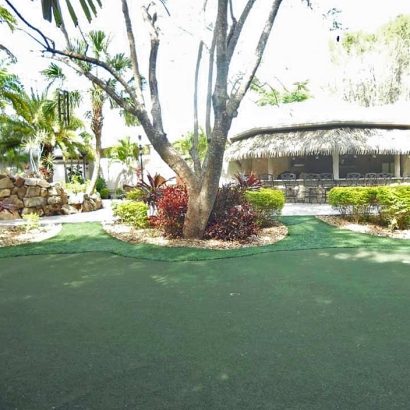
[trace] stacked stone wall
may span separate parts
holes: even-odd
[[[19,219],[23,215],[33,213],[43,216],[66,214],[91,211],[101,208],[102,204],[99,195],[93,196],[89,196],[85,194],[79,194],[69,197],[59,183],[52,184],[42,179],[36,178],[31,178],[15,177],[8,175],[0,175],[0,220],[9,219]],[[6,209],[1,210],[1,203],[9,205],[10,211]],[[81,201],[79,199],[80,195]]]

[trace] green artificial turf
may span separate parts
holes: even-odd
[[[5,257],[44,254],[68,254],[98,251],[103,252],[109,252],[119,255],[144,259],[168,261],[182,261],[205,260],[228,258],[259,254],[273,251],[334,248],[382,248],[391,247],[395,249],[409,249],[409,241],[377,237],[341,229],[335,228],[314,217],[309,216],[308,217],[284,217],[280,219],[288,226],[289,234],[285,239],[273,245],[254,247],[250,247],[234,250],[214,250],[179,247],[166,247],[146,244],[132,245],[120,241],[106,234],[99,223],[64,224],[62,232],[55,237],[43,242],[3,248],[0,249],[0,258]]]
[[[87,253],[61,255],[49,254],[2,259],[0,267],[0,344],[1,348],[0,409],[43,410],[113,410],[121,409],[154,410],[234,410],[325,410],[334,409],[369,410],[408,409],[408,383],[410,376],[410,326],[408,318],[410,307],[410,267],[408,250],[335,248],[269,252],[238,258],[170,263],[117,256],[110,251],[92,251],[93,246],[99,248],[104,238],[88,229],[89,239],[84,231],[77,246],[75,237],[67,243],[67,250],[87,245]],[[47,246],[55,247],[58,241],[50,241]]]

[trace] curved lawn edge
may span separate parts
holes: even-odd
[[[279,218],[288,227],[289,234],[286,238],[274,244],[270,245],[229,250],[219,250],[178,247],[169,247],[146,244],[131,245],[112,237],[106,233],[99,222],[95,222],[72,224],[64,224],[62,230],[58,235],[43,242],[0,248],[0,258],[34,255],[69,254],[92,252],[107,252],[122,256],[134,258],[168,262],[195,261],[242,257],[260,254],[269,252],[337,248],[380,248],[409,249],[410,241],[372,236],[331,226],[313,216],[294,216]]]

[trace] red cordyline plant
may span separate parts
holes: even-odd
[[[12,213],[14,209],[14,205],[10,203],[6,203],[2,200],[0,200],[0,212],[2,212],[4,210],[9,211],[7,212]]]
[[[181,185],[176,186],[168,186],[163,189],[162,195],[158,200],[158,210],[157,215],[153,218],[152,222],[154,226],[161,230],[165,237],[176,238],[182,237],[183,224],[187,210],[188,202],[188,196],[186,187]]]
[[[152,177],[148,172],[147,177],[148,183],[142,180],[137,183],[137,188],[143,192],[143,200],[148,206],[156,207],[157,203],[159,199],[163,194],[163,190],[166,186],[166,183],[170,181],[170,179],[166,179],[157,173]]]
[[[245,175],[241,173],[234,174],[233,177],[237,182],[242,190],[258,190],[262,187],[262,183],[255,173],[251,172],[250,175]]]

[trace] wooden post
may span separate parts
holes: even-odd
[[[268,158],[268,174],[272,174],[273,176],[274,171],[273,162],[273,158]]]
[[[394,176],[399,178],[401,175],[401,156],[399,153],[398,155],[394,155]]]
[[[334,179],[337,180],[339,179],[339,153],[333,153],[332,155],[333,173]]]

